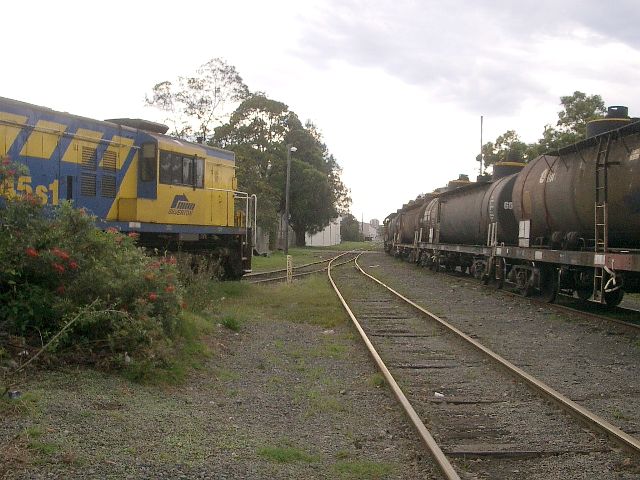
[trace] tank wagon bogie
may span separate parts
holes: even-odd
[[[139,233],[139,244],[165,251],[190,251],[214,256],[224,268],[226,277],[237,278],[251,269],[252,245],[252,224],[255,220],[255,198],[237,190],[234,153],[164,135],[168,127],[156,123],[137,119],[94,120],[0,97],[0,154],[25,165],[29,173],[19,178],[9,189],[9,195],[32,191],[43,204],[56,205],[65,200],[96,215],[99,228],[115,228],[121,231]]]
[[[608,117],[590,123],[587,130],[592,136],[576,144],[538,157],[526,164],[507,162],[495,165],[493,179],[433,192],[420,208],[419,221],[406,225],[401,235],[386,237],[385,250],[434,269],[459,269],[498,287],[508,284],[524,295],[537,295],[551,302],[558,292],[613,305],[620,303],[624,291],[640,292],[640,123],[629,118],[625,107],[610,107]],[[394,218],[413,215],[413,210],[401,209]]]

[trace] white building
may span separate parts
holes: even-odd
[[[306,246],[327,246],[336,245],[341,243],[340,226],[341,219],[340,217],[330,222],[330,224],[321,231],[312,235],[308,233],[306,235]]]

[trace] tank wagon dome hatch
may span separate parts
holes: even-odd
[[[143,119],[129,118],[118,118],[114,119],[106,119],[105,121],[119,125],[129,127],[136,129],[145,131],[164,135],[169,130],[168,126],[160,123],[147,120]]]
[[[587,123],[587,134],[585,139],[573,144],[562,147],[556,150],[552,150],[545,153],[548,155],[561,155],[570,154],[597,145],[599,136],[612,131],[617,130],[620,137],[622,137],[640,132],[640,118],[628,116],[628,108],[624,106],[609,106],[607,112],[607,116],[604,118],[593,120]]]
[[[502,161],[494,164],[491,179],[491,181],[495,181],[501,178],[517,173],[523,169],[526,165],[526,163],[517,161]]]
[[[624,106],[609,106],[605,117],[600,119],[596,119],[588,122],[586,130],[586,138],[590,138],[609,131],[624,127],[633,122],[632,120],[628,115],[628,107]]]

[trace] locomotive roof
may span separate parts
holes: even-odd
[[[100,120],[55,110],[50,108],[4,97],[0,97],[0,104],[4,104],[11,105],[20,109],[28,109],[37,110],[63,116],[85,122],[100,124],[111,128],[115,127],[132,132],[140,131],[155,138],[161,143],[175,143],[184,148],[206,155],[211,156],[230,161],[235,161],[235,156],[234,152],[203,144],[188,141],[142,129],[137,129],[129,126],[108,121]]]

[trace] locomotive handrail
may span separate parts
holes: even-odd
[[[257,238],[257,195],[253,194],[249,195],[248,192],[239,191],[230,189],[223,189],[211,187],[205,187],[204,190],[209,191],[214,191],[226,193],[231,193],[234,195],[234,199],[242,199],[246,200],[245,205],[245,215],[247,219],[250,219],[249,212],[249,203],[250,199],[254,200],[253,230],[252,241],[252,246],[251,250],[253,254],[253,247],[255,247]],[[245,228],[247,228],[248,220],[245,225]]]

